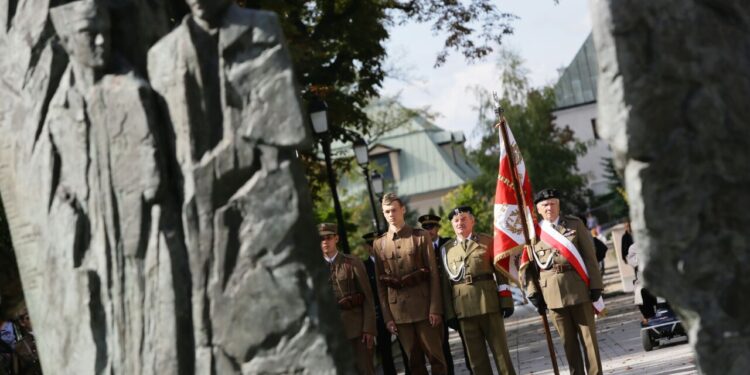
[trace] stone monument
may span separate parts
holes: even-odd
[[[750,306],[744,299],[750,266],[750,215],[746,212],[750,204],[750,170],[747,166],[750,135],[750,114],[747,103],[750,89],[750,3],[738,0],[716,1],[630,1],[592,0],[593,30],[599,64],[598,95],[600,134],[610,142],[619,166],[624,169],[635,239],[645,251],[644,278],[649,288],[669,301],[678,311],[689,330],[689,335],[701,372],[708,374],[746,374],[750,365]]]
[[[228,0],[188,0],[191,11],[171,33],[167,7],[144,1],[77,0],[54,6],[43,0],[0,0],[0,49],[4,51],[0,65],[0,194],[7,214],[26,301],[37,335],[43,368],[56,373],[115,374],[336,373],[350,368],[342,334],[332,326],[337,315],[323,286],[328,282],[316,251],[307,247],[317,241],[311,215],[312,206],[295,150],[311,146],[281,29],[275,14],[239,8]],[[132,17],[134,25],[143,26],[127,38],[127,23],[114,16]]]

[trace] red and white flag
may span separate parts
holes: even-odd
[[[532,203],[532,190],[530,181],[523,158],[509,127],[507,133],[509,138],[510,150],[506,150],[505,144],[500,135],[500,160],[494,207],[494,234],[493,261],[499,270],[506,274],[510,280],[520,286],[518,281],[519,263],[519,255],[522,251],[525,240],[521,218],[520,206],[525,207],[525,214],[529,229],[529,238],[533,239],[536,235],[536,219],[527,206]],[[512,180],[513,169],[515,169],[522,192],[521,192],[524,205],[517,201]],[[509,153],[512,153],[515,165],[511,166]]]

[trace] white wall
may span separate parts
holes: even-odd
[[[588,148],[587,153],[578,159],[578,165],[579,171],[587,175],[589,188],[593,190],[596,195],[607,194],[609,191],[604,175],[605,169],[602,163],[604,157],[611,157],[612,153],[607,143],[601,139],[595,139],[594,132],[592,125],[592,120],[596,119],[597,111],[596,103],[592,103],[576,107],[552,112],[556,118],[554,122],[556,126],[563,128],[567,126],[574,132],[576,138],[581,141],[585,142]]]

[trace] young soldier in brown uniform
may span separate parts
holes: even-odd
[[[375,305],[377,334],[376,348],[381,360],[383,375],[397,375],[393,357],[391,337],[391,333],[386,329],[382,314],[382,310],[380,306],[379,298],[374,298]],[[373,242],[380,234],[376,232],[369,232],[362,236],[365,241],[364,246],[369,256],[364,262],[365,267],[367,271],[370,284],[373,295],[378,296],[377,285],[377,277],[375,269],[375,257],[373,247]],[[405,368],[406,375],[410,375],[409,362],[402,345],[400,341],[397,341],[401,351],[401,355]],[[422,362],[419,366],[424,367],[424,355],[420,354],[418,359]]]
[[[486,347],[488,344],[493,355],[495,364],[500,374],[515,374],[509,352],[504,325],[504,318],[510,317],[514,310],[512,295],[500,291],[509,291],[508,278],[493,265],[493,238],[488,235],[473,233],[475,221],[470,206],[461,206],[450,212],[449,216],[457,239],[448,242],[440,250],[445,270],[446,318],[457,316],[462,333],[468,358],[474,374],[481,375],[491,375],[492,371]]]
[[[416,348],[420,347],[429,360],[433,374],[447,374],[446,361],[442,351],[442,318],[443,310],[440,280],[433,246],[425,230],[412,228],[404,222],[405,208],[401,200],[394,193],[387,193],[382,200],[383,214],[389,224],[389,229],[385,234],[377,238],[374,243],[378,288],[384,320],[389,331],[399,336],[411,364],[411,373],[415,375],[424,374],[425,370],[415,365]]]
[[[374,375],[373,358],[373,352],[376,330],[374,301],[363,262],[354,256],[339,253],[336,246],[338,241],[337,228],[335,224],[323,223],[317,226],[321,237],[321,251],[330,268],[330,282],[340,310],[341,320],[344,326],[344,332],[352,347],[358,372],[362,375]]]
[[[544,233],[546,227],[555,232],[546,242],[542,232],[541,239],[535,243],[529,257],[532,262],[536,262],[540,270],[539,281],[541,292],[537,290],[532,282],[528,282],[527,290],[530,301],[542,312],[549,307],[551,318],[562,340],[571,375],[598,375],[602,373],[592,302],[599,299],[602,289],[602,279],[596,259],[593,242],[589,231],[581,220],[573,216],[560,217],[559,193],[553,189],[546,189],[539,192],[534,199],[538,213],[544,218],[540,224]],[[558,247],[566,242],[581,257],[579,262],[574,255],[570,259]],[[580,348],[582,343],[585,349],[588,371],[585,370],[584,362]],[[586,274],[589,281],[588,286],[576,268],[576,264]],[[549,242],[558,242],[556,246]],[[578,339],[582,337],[583,343]]]

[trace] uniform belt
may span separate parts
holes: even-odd
[[[492,280],[493,278],[493,274],[489,273],[486,274],[474,275],[465,275],[462,280],[456,281],[452,281],[453,285],[462,284],[471,284],[478,281],[488,280]]]
[[[574,270],[573,266],[569,264],[554,264],[548,269],[542,270],[543,272],[547,272],[562,273]]]

